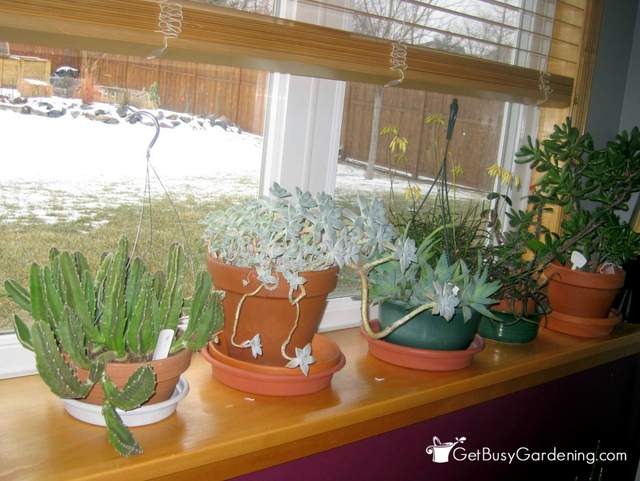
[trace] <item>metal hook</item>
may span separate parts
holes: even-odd
[[[127,122],[134,119],[142,120],[142,117],[145,116],[151,119],[154,124],[156,130],[153,138],[148,146],[146,155],[148,160],[150,159],[151,151],[157,140],[159,136],[160,132],[160,125],[158,120],[152,113],[143,110],[139,110],[127,116],[125,119]]]

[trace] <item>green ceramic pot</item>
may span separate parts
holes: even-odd
[[[415,348],[437,350],[464,350],[468,348],[478,331],[479,315],[475,315],[465,323],[461,309],[457,309],[454,317],[449,321],[438,315],[433,315],[430,310],[421,313],[383,339],[391,343]],[[379,321],[383,329],[414,309],[400,302],[386,301],[380,305]]]
[[[483,316],[480,321],[479,334],[483,337],[506,343],[526,343],[535,339],[537,335],[539,325],[540,315],[531,315],[526,318],[531,322],[523,320],[519,320],[511,313],[505,313],[493,311],[496,316],[501,319],[501,323]]]

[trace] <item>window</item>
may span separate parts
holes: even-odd
[[[32,257],[41,258],[50,244],[98,253],[113,242],[114,231],[135,235],[144,170],[144,154],[153,128],[126,124],[116,110],[124,102],[163,112],[161,135],[151,158],[177,203],[194,255],[203,255],[198,221],[207,210],[243,196],[264,193],[273,180],[308,190],[333,192],[347,203],[356,193],[387,192],[389,169],[415,184],[433,177],[435,123],[424,123],[427,114],[447,114],[450,94],[461,98],[461,114],[452,153],[457,166],[460,194],[476,200],[496,185],[485,170],[494,163],[518,175],[512,161],[515,150],[540,123],[542,132],[569,112],[575,78],[588,79],[588,72],[579,71],[584,26],[592,27],[590,2],[579,0],[476,0],[472,2],[395,0],[340,2],[333,0],[202,0],[185,4],[181,32],[160,60],[146,60],[152,45],[162,45],[157,29],[158,5],[144,0],[64,2],[25,1],[0,4],[0,56],[0,128],[8,141],[2,153],[12,161],[0,175],[0,277],[23,277]],[[160,259],[162,246],[182,235],[157,183],[153,183],[154,243],[148,254]],[[357,301],[342,296],[329,301],[324,327],[353,325],[357,320]],[[408,67],[402,88],[384,89],[378,87],[398,75],[389,69],[390,40],[408,44]],[[0,336],[0,359],[10,359],[0,376],[29,371],[30,357],[16,348],[15,335]],[[379,131],[394,126],[409,140],[408,158],[401,163],[388,158],[388,138]],[[79,86],[88,92],[99,86],[103,112],[82,108],[82,102],[74,99]],[[36,58],[21,67],[31,81],[18,87],[16,65],[12,82],[7,53]],[[0,295],[0,330],[10,328],[6,299]],[[337,292],[338,296],[352,295],[354,287],[346,281]],[[59,66],[73,67],[55,78],[49,78]],[[70,168],[58,169],[54,160],[61,158]],[[29,96],[26,105],[16,97]]]
[[[133,243],[143,204],[145,208],[137,253],[158,269],[171,242],[183,240],[197,263],[205,257],[200,221],[213,209],[223,208],[238,198],[257,195],[260,179],[267,73],[247,69],[115,55],[94,52],[10,43],[10,55],[0,60],[4,66],[0,104],[0,130],[3,134],[3,166],[0,182],[0,282],[13,278],[25,284],[30,262],[45,262],[50,247],[84,252],[95,267],[102,252],[113,248],[119,235],[126,234]],[[160,135],[151,152],[151,160],[162,181],[162,185],[151,171],[151,209],[145,196],[145,151],[156,130],[148,118],[131,125],[125,117],[140,108],[159,117]],[[12,330],[13,303],[3,293],[0,297],[0,331]]]

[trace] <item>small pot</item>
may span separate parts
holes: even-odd
[[[516,343],[518,344],[530,342],[536,338],[539,327],[540,314],[535,314],[535,302],[531,299],[528,300],[526,314],[527,320],[519,319],[523,312],[521,301],[515,301],[512,306],[511,301],[504,299],[497,304],[491,307],[492,312],[502,321],[496,321],[492,319],[482,316],[480,321],[479,330],[479,334],[483,337],[506,343]]]
[[[573,270],[558,263],[552,263],[544,272],[548,280],[547,293],[551,310],[567,315],[585,318],[607,318],[613,303],[618,293],[624,284],[625,274],[622,269],[617,269],[614,274],[607,274],[584,272],[577,270]]]
[[[288,361],[281,355],[281,347],[289,335],[296,317],[296,309],[288,299],[289,285],[281,274],[277,273],[279,281],[278,287],[272,290],[264,288],[257,294],[246,298],[240,312],[235,341],[239,343],[249,340],[259,333],[262,346],[262,355],[254,358],[250,349],[237,348],[231,344],[234,321],[238,304],[244,295],[254,292],[261,284],[254,269],[238,267],[220,262],[208,255],[208,269],[216,288],[226,292],[223,302],[224,318],[224,336],[227,354],[236,359],[257,364],[275,366],[284,366]],[[318,329],[325,308],[327,295],[334,290],[337,284],[338,267],[325,270],[299,273],[307,280],[304,286],[307,295],[299,302],[300,312],[299,323],[287,347],[287,355],[294,357],[296,347],[301,348],[311,342]]]
[[[466,350],[473,340],[478,330],[479,316],[475,311],[471,319],[465,322],[461,309],[457,309],[453,318],[449,321],[438,315],[433,315],[430,310],[422,312],[384,338],[384,341],[394,344],[420,349],[439,350]],[[380,306],[379,320],[382,330],[414,309],[403,303],[392,301],[385,301]]]
[[[137,369],[145,365],[153,367],[156,377],[156,384],[155,393],[144,405],[154,404],[168,400],[172,395],[181,375],[190,365],[192,352],[186,349],[164,359],[154,361],[134,363],[126,363],[112,362],[107,364],[106,372],[113,383],[120,389],[124,387],[131,376]],[[105,399],[101,383],[96,383],[89,393],[87,397],[81,400],[86,403],[101,405]],[[76,375],[82,382],[88,378],[89,371],[81,368],[76,368]]]

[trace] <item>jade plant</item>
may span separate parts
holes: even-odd
[[[54,394],[62,398],[84,399],[98,382],[103,388],[105,398],[102,408],[110,443],[123,456],[142,453],[142,449],[120,417],[116,409],[133,410],[143,404],[154,394],[156,383],[154,369],[147,364],[136,370],[122,390],[115,386],[105,369],[108,362],[145,362],[151,360],[161,329],[171,329],[177,333],[170,349],[171,354],[187,349],[194,351],[201,349],[221,324],[222,316],[219,293],[213,291],[209,276],[202,271],[197,277],[194,296],[188,301],[183,298],[185,255],[181,245],[175,244],[170,248],[166,272],[151,273],[140,258],[130,258],[127,239],[122,237],[115,252],[103,255],[95,277],[83,253],[50,251],[48,266],[35,263],[30,268],[28,289],[11,280],[5,282],[6,292],[16,305],[28,313],[33,321],[31,327],[16,313],[14,317],[15,331],[22,345],[35,353],[38,372]],[[88,378],[82,382],[77,375],[78,368],[90,371]],[[184,315],[189,315],[186,329],[179,329]]]
[[[606,263],[619,265],[640,253],[640,238],[627,223],[620,221],[614,212],[628,210],[631,194],[640,191],[640,131],[637,127],[629,132],[625,131],[619,134],[602,149],[596,149],[590,134],[583,134],[567,119],[564,124],[555,126],[552,134],[543,141],[529,141],[517,154],[516,162],[527,164],[540,175],[532,186],[528,200],[538,214],[536,234],[545,234],[529,242],[529,247],[539,255],[539,260],[543,264],[555,259],[565,264],[575,252],[583,259],[582,270],[596,272]],[[543,210],[554,206],[560,208],[564,217],[561,227],[562,235],[541,232]]]

